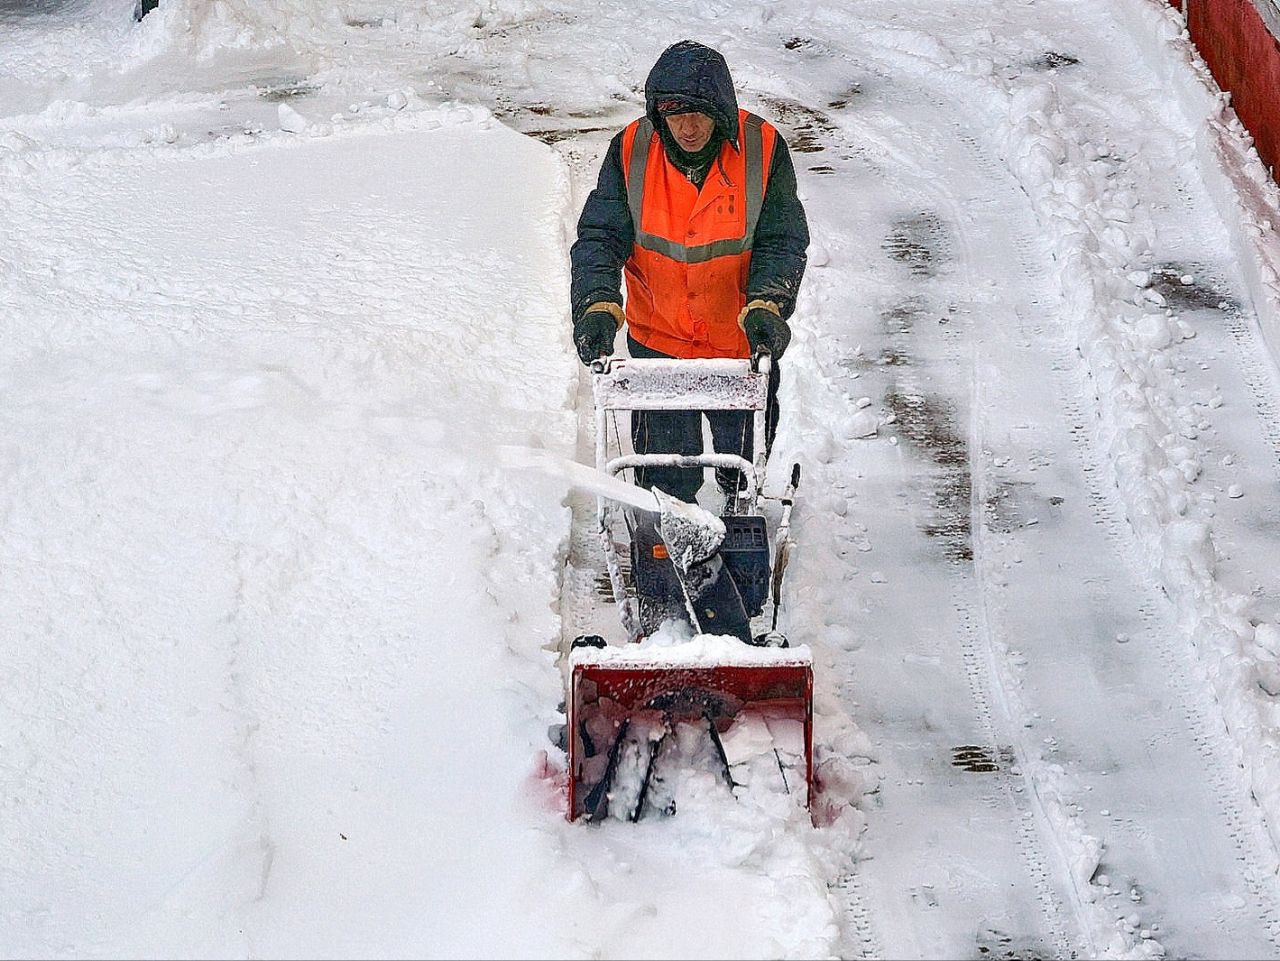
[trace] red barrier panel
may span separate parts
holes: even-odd
[[[1280,45],[1255,5],[1271,0],[1190,0],[1185,4],[1191,38],[1203,56],[1220,88],[1231,93],[1233,108],[1254,139],[1256,148],[1263,161],[1272,171],[1280,161]]]

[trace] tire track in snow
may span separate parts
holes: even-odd
[[[1237,362],[1242,379],[1250,395],[1261,431],[1280,465],[1280,403],[1276,400],[1280,393],[1280,387],[1273,367],[1263,359],[1270,357],[1255,328],[1246,324],[1244,316],[1236,309],[1228,310],[1226,326],[1236,350]]]
[[[1114,486],[1104,486],[1100,480],[1108,474],[1092,442],[1093,432],[1079,396],[1082,386],[1067,387],[1065,367],[1058,376],[1063,413],[1067,420],[1088,491],[1089,511],[1133,577],[1145,586],[1147,597],[1137,607],[1144,626],[1142,642],[1158,656],[1175,700],[1181,704],[1180,723],[1167,716],[1160,739],[1189,736],[1196,749],[1215,802],[1235,848],[1235,857],[1255,898],[1254,914],[1266,927],[1272,939],[1280,947],[1280,920],[1275,905],[1273,871],[1265,867],[1257,852],[1270,849],[1269,835],[1258,822],[1256,812],[1246,819],[1243,805],[1230,799],[1240,797],[1239,777],[1233,757],[1235,750],[1203,669],[1192,653],[1170,640],[1174,632],[1166,616],[1157,615],[1162,590],[1141,560]],[[1127,833],[1142,833],[1142,826],[1129,820]]]
[[[839,956],[845,958],[878,959],[886,956],[876,936],[872,913],[869,908],[864,882],[855,865],[853,869],[841,875],[831,886],[832,890],[839,893],[842,899],[842,949]]]
[[[989,604],[993,594],[988,519],[992,485],[982,424],[987,405],[983,402],[979,343],[975,340],[972,347],[969,440],[972,499],[970,509],[976,601],[963,612],[968,635],[962,643],[975,649],[973,671],[982,670],[1001,710],[1004,732],[1013,743],[1016,756],[1021,762],[1016,771],[1021,782],[1016,788],[1006,784],[1007,802],[1019,812],[1019,841],[1056,949],[1054,957],[1072,957],[1076,953],[1068,934],[1063,904],[1051,877],[1049,859],[1041,853],[1044,845],[1039,826],[1055,823],[1045,809],[1035,765],[1028,765],[1029,755],[1023,722],[1029,712],[1018,696],[1017,686],[1012,677],[1008,639],[1002,636]],[[1057,832],[1049,834],[1060,868],[1069,871],[1070,859]],[[1022,234],[1013,243],[1025,272],[1031,277],[1029,245]],[[1096,940],[1088,925],[1079,926],[1085,943],[1087,955],[1099,956]],[[948,340],[949,353],[958,363],[959,345],[954,338]],[[985,665],[977,665],[979,647]]]
[[[254,895],[240,910],[249,911],[253,905],[265,901],[277,847],[271,837],[269,814],[262,793],[261,778],[255,742],[260,722],[252,710],[243,673],[252,669],[244,663],[246,642],[243,622],[246,603],[245,588],[249,580],[244,541],[238,540],[234,543],[233,566],[235,573],[235,590],[231,609],[226,618],[231,633],[227,663],[227,689],[240,728],[237,747],[247,783],[243,789],[249,796],[248,833],[258,835],[250,842],[260,851],[261,863],[257,888]],[[256,953],[251,924],[241,918],[240,930],[251,955]]]
[[[989,405],[982,398],[983,371],[977,358],[981,348],[975,340],[971,409],[973,413],[970,449],[984,466],[973,471],[974,571],[979,585],[977,610],[982,622],[981,634],[989,661],[992,683],[999,693],[1027,789],[1020,830],[1030,833],[1044,831],[1054,851],[1060,874],[1067,878],[1080,933],[1085,942],[1087,956],[1101,956],[1100,942],[1104,945],[1114,933],[1125,940],[1125,933],[1090,911],[1092,893],[1084,889],[1090,879],[1075,876],[1072,851],[1088,847],[1093,840],[1062,811],[1063,802],[1053,775],[1039,759],[1039,753],[1025,732],[1038,714],[1025,701],[1012,659],[1018,655],[998,625],[993,603],[996,593],[992,585],[995,566],[987,516],[992,480],[986,464],[990,462],[982,433],[982,418]],[[1031,239],[1011,217],[1004,224],[1012,234],[1011,247],[1029,289],[1043,289],[1046,283],[1041,254],[1035,253]],[[1008,179],[1000,165],[963,125],[955,124],[952,132],[986,182],[994,184]],[[1013,310],[1021,344],[1044,343],[1045,331],[1039,324],[1028,327],[1022,310]],[[1067,368],[1061,357],[1046,357],[1052,377]],[[1090,517],[1106,517],[1109,506],[1090,499]],[[1067,429],[1073,441],[1083,442],[1082,432],[1073,425]],[[1119,530],[1113,525],[1107,528],[1108,539],[1115,539]],[[1054,889],[1046,874],[1039,875],[1051,893]]]
[[[947,360],[952,368],[974,370],[968,408],[965,468],[968,494],[965,551],[959,556],[951,552],[949,570],[959,589],[953,602],[958,619],[957,641],[966,677],[973,715],[977,720],[982,742],[989,746],[990,757],[1000,757],[1002,745],[1013,741],[1019,712],[1009,702],[1010,691],[1002,682],[1000,659],[985,601],[991,590],[983,570],[986,559],[985,513],[990,484],[981,454],[984,448],[981,425],[983,409],[974,360],[963,357],[973,331],[966,336],[952,323],[943,338]],[[990,928],[988,935],[1018,945],[1019,950],[1037,955],[1049,948],[1050,957],[1071,957],[1074,951],[1041,837],[1035,826],[1029,797],[1035,795],[1036,782],[1021,769],[1010,769],[1010,777],[995,778],[996,789],[986,802],[992,806],[1010,809],[1015,815],[1017,848],[1035,892],[1034,898],[1041,912],[1041,936],[1020,931],[1015,935]],[[904,367],[897,385],[908,394],[920,394],[924,391],[910,367]]]

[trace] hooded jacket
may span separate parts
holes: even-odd
[[[738,104],[727,64],[719,52],[693,41],[682,41],[666,49],[651,70],[646,82],[646,115],[655,129],[659,132],[668,151],[682,154],[659,115],[658,104],[667,99],[677,99],[712,118],[716,128],[716,140],[728,140],[733,148],[738,149]]]
[[[572,249],[572,305],[575,321],[591,306],[602,303],[615,305],[615,318],[622,318],[621,278],[624,265],[628,265],[628,283],[634,276],[637,231],[628,202],[624,155],[630,156],[636,123],[613,139],[602,165],[597,186],[588,197],[578,223],[578,237]],[[739,292],[741,303],[762,300],[775,304],[784,320],[791,315],[805,266],[809,236],[804,212],[796,193],[795,172],[784,140],[768,128],[772,148],[763,200],[750,246],[749,261]],[[700,44],[686,40],[667,49],[656,62],[646,82],[646,117],[659,136],[660,148],[677,169],[690,157],[676,146],[656,105],[666,98],[679,98],[713,119],[716,128],[713,136],[727,145],[713,162],[722,168],[727,149],[740,154],[744,146],[740,139],[743,122],[727,65],[720,54]],[[701,352],[692,329],[678,335],[688,339],[673,351],[669,335],[658,349],[680,356],[724,356],[724,350]],[[697,186],[706,172],[685,171]]]

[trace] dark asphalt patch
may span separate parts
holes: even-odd
[[[786,141],[793,153],[812,153],[826,150],[830,139],[836,130],[828,115],[821,111],[796,101],[778,97],[762,97],[762,102],[772,111],[775,124],[783,128]]]
[[[527,135],[538,139],[547,144],[553,144],[585,134],[613,130],[613,128],[601,127],[566,127],[562,128],[533,130],[521,131]]]
[[[1217,309],[1225,302],[1230,309],[1238,309],[1238,302],[1225,287],[1221,286],[1212,279],[1204,276],[1209,269],[1202,265],[1179,262],[1166,262],[1153,267],[1150,272],[1151,288],[1162,295],[1170,307],[1186,310]],[[1184,284],[1181,279],[1184,275],[1194,278],[1190,284]]]
[[[984,926],[976,938],[977,957],[986,961],[997,959],[1001,961],[1037,961],[1061,956],[1058,952],[1034,939],[1025,937],[1016,937],[991,926]]]
[[[961,745],[952,749],[952,766],[959,768],[968,773],[996,773],[1013,765],[1014,753],[1011,746],[1001,746],[997,749],[978,745]]]
[[[940,264],[949,259],[949,245],[946,227],[937,215],[928,211],[922,211],[895,219],[882,247],[893,260],[905,266],[913,277],[931,277],[937,275]]]
[[[832,109],[841,110],[848,108],[851,103],[863,95],[863,88],[861,83],[853,83],[844,91],[828,102],[827,106]]]
[[[968,468],[968,449],[966,440],[957,431],[952,410],[939,398],[927,395],[899,393],[895,391],[886,396],[886,404],[896,416],[900,431],[912,444],[927,453],[937,465],[951,469]]]
[[[606,133],[612,134],[620,131],[631,118],[629,109],[616,102],[597,106],[580,105],[567,109],[540,101],[522,102],[513,101],[497,94],[498,104],[492,107],[495,115],[517,131],[548,144],[553,144],[587,134]],[[584,124],[583,120],[596,120],[604,123]],[[610,118],[616,118],[616,123],[609,123]]]
[[[253,81],[253,85],[261,98],[270,102],[282,102],[292,99],[307,96],[317,92],[318,86],[301,77],[292,78],[265,78]]]
[[[597,577],[594,583],[595,592],[597,596],[611,603],[615,602],[611,578],[608,574],[602,574]]]
[[[1028,66],[1033,69],[1045,71],[1076,65],[1080,62],[1078,58],[1069,54],[1053,51],[1046,51],[1028,62]]]
[[[993,490],[984,498],[984,525],[987,529],[997,533],[1009,534],[1026,526],[1023,507],[1018,496],[1019,489],[1028,486],[1026,482],[1010,482],[1003,481],[995,483]]]
[[[538,33],[574,22],[575,17],[567,13],[538,11],[516,21],[490,23],[483,11],[477,14],[472,24],[473,29],[486,38],[503,38]]]
[[[894,416],[898,434],[930,459],[937,467],[937,472],[923,481],[931,497],[931,517],[921,528],[927,536],[938,540],[946,557],[953,561],[972,562],[972,488],[967,440],[958,432],[953,411],[939,397],[895,391],[887,395],[884,402]]]

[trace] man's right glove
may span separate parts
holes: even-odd
[[[780,316],[775,305],[771,302],[757,300],[750,303],[743,309],[740,324],[746,336],[753,355],[762,347],[767,349],[774,359],[780,359],[790,342],[791,334],[788,324]]]
[[[620,305],[609,302],[600,302],[590,306],[575,322],[573,330],[573,340],[582,364],[588,366],[596,360],[612,353],[615,336],[621,324],[623,313]]]

